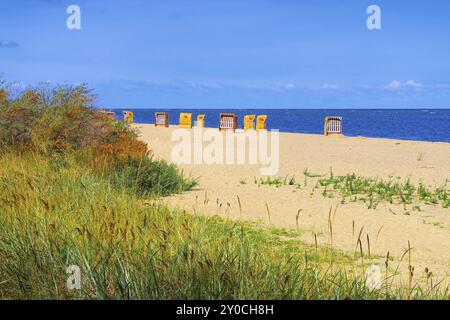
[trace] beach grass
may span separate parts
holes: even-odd
[[[356,258],[329,247],[316,247],[304,244],[295,237],[295,233],[217,217],[207,217],[173,210],[161,205],[148,203],[127,188],[120,189],[74,161],[67,160],[63,165],[41,155],[31,154],[21,155],[6,153],[1,155],[0,180],[1,187],[0,242],[0,297],[5,299],[269,299],[444,299],[449,295],[446,287],[415,284],[411,287],[393,284],[395,275],[386,269],[388,281],[379,289],[370,290],[365,284],[365,271],[369,264],[380,263],[365,256]],[[71,265],[79,266],[82,272],[82,290],[68,290],[66,268]]]
[[[404,181],[388,181],[377,178],[360,177],[355,174],[348,174],[344,176],[330,176],[326,178],[321,178],[317,181],[316,188],[322,187],[322,194],[327,197],[335,197],[337,194],[342,197],[343,201],[347,200],[352,201],[361,201],[365,203],[369,209],[375,209],[382,202],[387,202],[391,204],[400,204],[404,205],[406,210],[406,205],[412,205],[416,202],[431,205],[440,205],[444,208],[450,208],[450,187],[447,180],[443,185],[430,188],[421,183],[417,186],[412,183],[408,180]]]
[[[366,204],[368,209],[376,209],[380,203],[400,204],[404,206],[410,205],[413,211],[420,211],[420,206],[417,204],[435,205],[439,205],[445,208],[450,208],[450,184],[447,179],[442,185],[431,187],[420,182],[417,186],[409,180],[402,181],[398,179],[388,180],[377,178],[359,176],[355,174],[339,175],[334,175],[331,170],[329,176],[311,173],[306,169],[304,173],[304,184],[296,182],[295,175],[289,175],[281,177],[264,177],[254,181],[261,185],[265,185],[277,187],[286,186],[294,186],[299,189],[308,186],[308,179],[315,183],[312,189],[313,192],[319,190],[324,197],[333,198],[341,197],[342,202],[348,201],[353,202],[362,202]]]

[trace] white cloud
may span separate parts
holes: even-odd
[[[400,89],[401,85],[402,85],[400,81],[394,80],[390,82],[387,86],[387,88],[392,90],[396,90]]]
[[[390,90],[410,89],[420,89],[424,87],[424,85],[414,81],[415,80],[407,80],[406,82],[402,83],[402,82],[397,80],[393,80],[385,87]]]
[[[198,82],[200,83],[192,82],[187,83],[193,88],[206,89],[219,89],[223,88],[223,85],[219,83],[211,82]]]
[[[281,83],[280,82],[270,85],[264,85],[256,86],[253,88],[265,89],[269,89],[275,91],[280,91],[293,90],[297,88],[297,87],[294,83],[288,82],[290,83]]]
[[[408,87],[418,89],[418,88],[422,88],[423,86],[423,85],[412,80],[408,80],[407,82],[406,80],[405,86]]]
[[[285,88],[289,90],[294,89],[295,88],[295,84],[291,83],[289,83],[285,85]]]
[[[329,90],[335,90],[339,89],[339,86],[338,85],[325,83],[325,84],[322,85],[322,89]]]

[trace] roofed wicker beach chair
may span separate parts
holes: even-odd
[[[197,116],[197,118],[196,127],[201,128],[203,128],[205,125],[205,120],[204,122],[205,116],[205,114],[201,114]]]
[[[269,116],[265,115],[258,115],[256,123],[256,129],[257,131],[262,130],[266,130],[267,128],[267,123],[266,125],[267,117]]]
[[[237,127],[237,122],[238,116],[234,114],[228,113],[220,113],[220,117],[219,128],[220,131],[225,130],[232,130],[234,131]]]
[[[134,113],[130,111],[124,111],[122,112],[123,116],[123,120],[129,124],[133,124],[134,122]]]
[[[113,120],[116,120],[116,116],[115,112],[110,111],[106,111],[105,114]]]
[[[246,130],[250,130],[255,129],[255,122],[256,115],[245,115],[244,118],[244,124],[243,129]]]
[[[192,113],[180,113],[179,120],[179,127],[182,128],[188,128],[188,129],[192,128]]]
[[[328,116],[325,118],[324,127],[324,134],[325,136],[332,135],[341,135],[343,134],[342,121],[342,117],[334,116]]]
[[[168,113],[166,112],[155,112],[155,127],[160,126],[165,127],[169,127],[169,120]]]

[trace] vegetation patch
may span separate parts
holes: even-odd
[[[136,132],[125,123],[112,118],[105,113],[91,107],[95,97],[85,85],[78,86],[60,86],[53,88],[46,87],[30,88],[13,94],[4,88],[0,90],[0,151],[6,152],[25,153],[30,152],[52,158],[54,163],[63,164],[73,158],[99,176],[111,182],[113,186],[126,188],[141,195],[150,196],[162,196],[188,190],[196,185],[197,181],[183,175],[176,167],[162,160],[155,160],[149,157],[150,151],[146,144],[139,140]]]
[[[450,208],[450,188],[447,179],[444,185],[430,189],[421,183],[417,186],[413,184],[408,180],[404,182],[394,181],[386,181],[382,179],[361,177],[354,174],[349,174],[345,176],[334,176],[332,174],[327,178],[322,178],[318,180],[315,189],[321,187],[323,196],[329,197],[333,197],[337,194],[341,196],[343,200],[358,201],[363,201],[369,209],[375,209],[382,201],[394,204],[412,205],[416,201],[431,205],[440,205],[444,208]]]
[[[312,192],[319,190],[324,197],[332,198],[341,197],[342,202],[348,201],[355,202],[361,201],[365,203],[369,209],[376,209],[380,203],[385,202],[392,204],[403,204],[406,211],[406,205],[412,205],[412,211],[421,211],[419,204],[421,203],[429,205],[440,205],[444,208],[450,208],[450,183],[447,179],[443,185],[431,188],[422,183],[415,185],[408,180],[404,182],[399,181],[399,179],[385,180],[378,178],[362,177],[355,174],[348,174],[344,176],[335,176],[331,170],[329,176],[310,173],[307,169],[304,172],[304,183],[298,183],[294,175],[290,176],[278,177],[254,178],[255,184],[277,187],[286,186],[295,186],[297,189],[304,188],[308,185],[308,181],[312,181],[314,184]]]
[[[8,299],[215,299],[445,299],[448,295],[447,288],[434,284],[395,285],[397,277],[389,267],[382,271],[383,284],[378,290],[366,286],[366,271],[369,264],[378,264],[368,258],[353,257],[331,248],[307,245],[295,239],[293,233],[267,229],[243,222],[224,220],[216,216],[210,218],[172,210],[158,204],[148,205],[133,193],[113,187],[111,183],[94,174],[72,159],[61,165],[44,156],[34,154],[20,155],[10,153],[1,155],[0,180],[0,298]],[[67,283],[66,267],[76,264],[81,270],[81,290],[68,290]]]

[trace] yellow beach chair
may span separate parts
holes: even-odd
[[[123,116],[123,120],[129,124],[133,124],[134,122],[134,113],[130,111],[124,111],[122,112]]]
[[[155,127],[159,126],[168,127],[169,127],[169,120],[168,113],[166,112],[155,112]]]
[[[258,115],[257,120],[256,129],[257,131],[262,130],[266,130],[267,128],[266,122],[267,118],[267,115]]]
[[[326,136],[336,134],[340,135],[343,133],[342,126],[342,117],[330,116],[329,116],[325,118],[324,127],[324,135]]]
[[[255,125],[254,120],[255,122],[256,115],[245,115],[244,118],[244,125],[243,129],[247,131],[248,130],[250,130],[255,129]]]
[[[201,114],[197,116],[197,122],[196,126],[199,128],[201,128],[205,127],[205,121],[204,123],[205,115],[206,114]]]
[[[188,128],[188,129],[192,128],[192,113],[180,113],[179,120],[179,127],[182,128]]]

